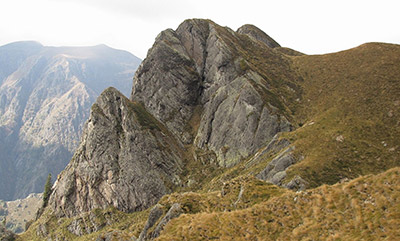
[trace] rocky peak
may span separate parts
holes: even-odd
[[[59,175],[50,202],[58,215],[74,216],[79,213],[91,210],[95,208],[105,208],[109,206],[115,206],[120,210],[128,212],[145,209],[157,202],[160,197],[169,192],[171,187],[180,184],[178,174],[182,165],[181,148],[162,124],[149,114],[140,103],[130,101],[114,88],[107,88],[98,98],[91,110],[89,119],[86,123],[80,145],[71,161],[64,171]]]
[[[256,52],[263,48],[258,41],[251,38],[246,38],[228,28],[222,27],[209,20],[195,19],[185,20],[175,31],[170,29],[163,32],[158,36],[155,43],[135,75],[131,99],[142,102],[148,111],[168,127],[175,136],[184,144],[194,144],[197,148],[210,150],[216,153],[220,166],[230,166],[236,164],[241,158],[245,158],[271,139],[277,132],[291,129],[285,116],[279,114],[282,102],[266,102],[264,98],[265,93],[269,92],[271,96],[275,95],[270,89],[274,81],[286,81],[294,76],[285,76],[282,80],[273,75],[281,73],[285,75],[291,75],[287,62],[282,55],[271,50],[262,50],[263,54],[262,58],[270,58],[271,66],[266,66],[267,72],[272,68],[275,74],[267,77],[257,69],[256,65],[250,62],[254,56],[252,51]],[[243,32],[248,32],[249,26],[243,28]]]
[[[288,66],[288,59],[281,54],[265,47],[263,43],[218,25],[209,20],[192,19],[184,22],[175,30],[167,29],[158,35],[153,46],[135,74],[131,96],[129,100],[112,87],[104,91],[92,107],[89,119],[85,125],[80,145],[70,163],[58,179],[50,201],[51,205],[59,215],[71,216],[96,208],[104,208],[110,205],[127,212],[145,209],[157,202],[160,197],[182,185],[179,175],[187,162],[202,159],[197,157],[197,153],[206,153],[214,157],[206,162],[215,162],[222,167],[230,167],[253,154],[261,147],[267,144],[278,132],[291,130],[291,125],[283,97],[293,97],[279,90],[288,88],[294,75]],[[262,65],[253,59],[267,59],[266,64]]]
[[[250,37],[256,40],[260,41],[264,43],[269,47],[271,48],[280,47],[280,46],[277,42],[264,32],[257,27],[253,25],[249,24],[248,24],[241,26],[237,31],[237,33],[242,34],[248,35]]]

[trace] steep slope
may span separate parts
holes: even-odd
[[[57,179],[53,193],[49,202],[58,215],[74,216],[80,213],[89,211],[96,208],[106,208],[111,205],[122,211],[129,212],[142,210],[154,204],[165,194],[171,191],[171,187],[181,184],[178,174],[181,170],[183,150],[171,136],[166,128],[149,114],[139,103],[131,102],[114,88],[107,88],[99,97],[93,105],[82,136],[81,142],[70,163]]]
[[[333,184],[344,178],[352,179],[361,175],[380,172],[400,165],[400,124],[399,120],[400,102],[400,45],[378,43],[368,43],[356,48],[332,54],[312,56],[303,56],[294,58],[294,65],[304,79],[302,85],[303,95],[296,113],[296,120],[304,125],[288,135],[296,147],[297,156],[303,156],[304,160],[291,167],[288,173],[288,178],[299,175],[305,178],[311,187],[315,187],[325,183]]]
[[[26,197],[30,192],[43,192],[43,187],[47,174],[52,173],[54,177],[66,166],[78,144],[83,122],[87,119],[90,107],[102,90],[107,87],[112,85],[127,92],[130,88],[131,78],[140,60],[134,56],[124,51],[115,50],[103,45],[92,47],[45,47],[33,42],[17,42],[0,47],[0,62],[5,64],[0,66],[0,140],[0,199],[9,200]]]
[[[226,167],[233,166],[256,151],[271,140],[277,132],[291,130],[290,119],[290,106],[286,106],[286,102],[296,98],[300,94],[295,83],[298,78],[295,73],[291,70],[288,58],[268,47],[264,43],[242,34],[238,34],[227,28],[222,27],[208,20],[193,19],[185,21],[174,31],[169,29],[161,33],[157,38],[155,43],[135,75],[131,99],[136,101],[143,102],[146,109],[169,128],[173,134],[186,144],[191,144],[200,149],[212,151],[216,155],[217,163],[221,166]]]

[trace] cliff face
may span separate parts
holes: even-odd
[[[161,33],[135,75],[131,99],[135,101],[143,102],[147,110],[166,125],[177,138],[186,144],[192,144],[198,148],[212,151],[216,154],[219,165],[227,167],[237,164],[240,160],[249,156],[262,146],[269,142],[277,132],[291,130],[291,125],[288,120],[288,114],[285,110],[284,97],[274,89],[280,85],[290,86],[297,77],[289,67],[289,60],[282,55],[252,37],[219,26],[211,21],[194,19],[186,21],[180,25],[176,31],[168,30]],[[269,65],[265,67],[259,62],[261,58],[267,58]],[[298,95],[293,88],[290,97]],[[265,94],[270,96],[265,100]]]
[[[59,215],[73,216],[96,208],[105,208],[112,206],[127,212],[141,210],[155,203],[162,196],[171,191],[172,187],[180,184],[179,174],[182,163],[182,154],[183,150],[171,136],[166,128],[146,111],[141,104],[130,101],[114,88],[107,88],[99,97],[92,107],[89,119],[86,123],[80,145],[70,163],[57,179],[54,191],[49,202]]]
[[[55,176],[66,166],[79,142],[83,124],[88,117],[90,107],[102,90],[108,86],[112,85],[126,92],[131,88],[131,78],[140,61],[134,56],[124,51],[115,50],[106,46],[84,47],[45,47],[35,42],[19,42],[0,47],[0,143],[0,199],[11,200],[17,198],[23,198],[33,192],[42,192],[46,176],[51,173]]]

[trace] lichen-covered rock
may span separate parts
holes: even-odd
[[[289,189],[294,190],[300,190],[298,191],[305,190],[307,188],[308,182],[304,180],[304,179],[299,176],[296,176],[285,185],[284,186]]]
[[[58,177],[49,202],[58,215],[74,216],[82,212],[89,211],[95,208],[105,208],[112,205],[122,211],[130,212],[145,209],[157,202],[161,196],[169,192],[171,187],[180,184],[178,174],[180,172],[182,147],[171,136],[167,129],[146,111],[140,103],[135,103],[130,101],[114,88],[108,88],[99,97],[91,110],[90,117],[85,126],[80,145],[70,163]]]

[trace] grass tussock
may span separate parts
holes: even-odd
[[[400,168],[395,168],[375,176],[371,175],[359,178],[352,181],[331,186],[324,185],[315,189],[297,193],[289,192],[260,203],[249,208],[230,212],[213,212],[193,214],[185,214],[171,221],[165,228],[158,240],[209,240],[213,239],[224,240],[280,240],[358,240],[362,239],[369,240],[396,240],[400,238],[400,209],[398,204],[400,200]]]
[[[175,203],[180,203],[184,213],[194,214],[195,213],[208,212],[206,213],[215,212],[227,212],[235,210],[247,208],[273,197],[279,196],[288,191],[276,186],[259,180],[252,176],[241,176],[223,184],[220,190],[211,192],[195,192],[175,193],[164,196],[158,203],[168,208]]]

